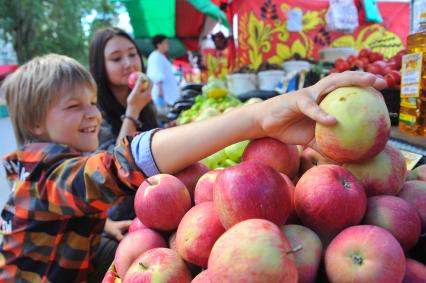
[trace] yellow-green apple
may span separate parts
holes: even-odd
[[[143,224],[140,221],[136,216],[132,221],[128,229],[128,233],[130,233],[137,230],[142,229],[149,228],[147,227]]]
[[[244,152],[242,157],[242,161],[251,161],[260,162],[270,166],[276,170],[276,171],[284,173],[292,179],[296,176],[299,168],[300,162],[300,157],[296,145],[289,145],[275,139],[267,137],[253,140],[248,144]]]
[[[351,172],[364,186],[367,196],[384,195],[396,195],[401,189],[405,181],[406,167],[405,159],[399,150],[389,144],[387,144],[383,151],[372,158],[359,163],[345,163],[343,166]]]
[[[299,278],[297,283],[315,283],[317,275],[319,265],[321,260],[322,252],[322,245],[321,241],[317,235],[310,229],[304,226],[291,224],[292,225],[287,225],[281,226],[282,232],[283,230],[285,236],[290,243],[291,247],[295,248],[297,247],[301,247],[301,250],[294,252],[295,262],[298,272]]]
[[[325,245],[338,233],[345,228],[360,223],[364,215],[366,208],[367,200],[364,188],[358,180],[346,169],[337,165],[319,165],[310,169],[301,177],[296,186],[294,196],[295,209],[298,217],[304,225],[312,229],[318,234]]]
[[[140,282],[147,283],[190,283],[192,279],[192,276],[185,263],[174,250],[166,248],[155,248],[144,253],[137,258],[135,260],[129,268],[124,278],[123,283],[136,283]]]
[[[182,219],[178,227],[176,234],[176,245],[179,255],[185,260],[198,266],[207,267],[208,259],[212,248],[217,239],[226,231],[221,224],[217,213],[212,202],[203,202],[191,208]]]
[[[134,204],[136,214],[140,221],[146,226],[150,228],[168,231],[176,229],[183,216],[191,207],[191,200],[190,195],[186,187],[179,179],[174,176],[166,174],[160,174],[150,177],[142,183],[136,193]]]
[[[201,162],[202,163],[212,170],[216,169],[219,167],[223,167],[219,164],[223,161],[227,159],[227,155],[226,155],[224,150],[222,149],[211,155],[203,159]]]
[[[201,176],[196,185],[194,193],[194,203],[197,204],[207,201],[213,201],[213,186],[217,176],[220,171],[221,170],[217,169],[208,172]]]
[[[175,174],[175,178],[176,177],[184,183],[190,194],[191,198],[192,200],[194,196],[194,190],[197,183],[200,177],[209,171],[209,168],[205,165],[200,162],[196,162],[179,172]]]
[[[193,283],[211,283],[211,282],[208,276],[208,270],[205,270],[201,272],[190,282]]]
[[[234,144],[228,146],[224,148],[224,151],[228,158],[236,162],[240,162],[242,155],[245,149],[249,143],[249,140],[243,140],[245,141],[238,142]]]
[[[329,164],[333,164],[338,165],[338,163],[328,158],[327,158],[319,152],[314,149],[310,147],[306,147],[300,154],[300,166],[298,174],[298,176],[302,176],[306,171],[315,166],[320,165]]]
[[[167,247],[166,243],[160,234],[148,228],[134,231],[128,234],[122,239],[118,245],[115,255],[114,262],[117,273],[120,277],[120,278],[124,278],[124,276],[132,262],[140,255],[146,251],[154,248],[163,247]]]
[[[386,195],[376,196],[368,198],[367,203],[367,210],[364,217],[363,223],[365,224],[379,226],[389,231],[399,242],[404,250],[407,251],[411,249],[417,242],[419,238],[421,230],[421,222],[417,211],[414,206],[399,197]]]
[[[168,241],[168,245],[170,249],[177,251],[176,242],[176,232],[173,232],[169,237]]]
[[[228,230],[216,241],[211,252],[208,263],[208,276],[212,283],[223,282],[278,283],[284,282],[289,283],[296,283],[298,278],[297,268],[296,268],[293,255],[287,254],[291,249],[288,241],[278,226],[271,222],[263,219],[250,219],[241,222],[235,225]]]
[[[423,264],[415,260],[408,258],[406,260],[406,269],[404,278],[402,282],[403,283],[425,283],[426,281],[426,266]]]
[[[325,254],[325,266],[328,278],[334,283],[358,282],[367,283],[376,283],[380,282],[393,283],[400,283],[404,277],[405,271],[405,255],[400,245],[390,232],[380,227],[369,225],[360,225],[347,228],[340,233],[335,237],[327,248]]]
[[[298,220],[296,212],[294,206],[294,193],[295,187],[293,183],[288,176],[282,173],[279,174],[283,177],[283,178],[287,186],[286,187],[287,191],[288,190],[290,197],[290,210],[289,215],[285,223],[286,224],[293,224],[300,223],[300,221]]]
[[[421,165],[411,170],[411,171],[407,176],[407,181],[412,180],[426,181],[426,165]]]
[[[290,196],[285,182],[281,175],[271,167],[260,162],[247,161],[235,166],[224,169],[218,175],[214,184],[213,193],[213,201],[221,222],[226,229],[241,221],[252,218],[259,218],[268,220],[278,225],[284,224],[290,214],[291,202]]]
[[[376,90],[372,88],[352,87],[343,87],[334,90],[326,96],[320,104],[320,108],[332,116],[336,117],[337,123],[332,126],[327,126],[317,123],[315,130],[315,138],[321,152],[327,157],[340,163],[355,162],[360,162],[371,158],[383,150],[390,134],[390,122],[389,113],[382,95]]]
[[[421,219],[422,227],[422,232],[426,234],[426,182],[422,181],[412,180],[413,181],[408,181],[404,183],[403,187],[398,196],[412,204],[417,210]]]

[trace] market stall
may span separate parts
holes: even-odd
[[[410,1],[346,1],[234,0],[230,1],[208,1],[210,9],[204,10],[193,1],[187,2],[229,28],[229,36],[224,37],[226,44],[197,50],[203,59],[196,63],[181,57],[174,62],[185,69],[186,84],[182,84],[182,97],[169,110],[168,118],[180,125],[195,123],[271,98],[284,96],[310,86],[333,73],[355,70],[370,73],[386,81],[387,87],[379,92],[371,88],[343,87],[332,91],[319,103],[322,109],[336,118],[337,124],[332,126],[315,123],[315,146],[304,144],[287,144],[272,138],[245,140],[229,145],[173,175],[153,176],[141,184],[134,202],[137,217],[133,220],[129,234],[120,242],[115,261],[104,279],[142,282],[143,277],[160,276],[168,282],[397,282],[426,282],[426,164],[426,130],[422,132],[425,107],[422,89],[424,83],[422,73],[426,59],[419,56],[417,43],[407,42],[410,31]],[[191,68],[207,72],[204,78],[193,79]],[[177,12],[182,1],[170,1]],[[190,51],[195,45],[184,43],[185,48]],[[174,15],[185,13],[185,9]]]

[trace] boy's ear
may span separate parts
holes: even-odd
[[[31,132],[35,135],[39,136],[43,134],[43,131],[41,125],[37,124],[36,126],[31,129]]]

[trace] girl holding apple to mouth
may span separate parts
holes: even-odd
[[[139,131],[145,131],[159,127],[151,99],[151,92],[141,80],[141,75],[133,89],[129,89],[128,82],[129,76],[133,73],[143,71],[142,57],[133,39],[122,29],[108,27],[99,30],[94,33],[90,46],[89,57],[90,71],[97,84],[97,94],[98,106],[101,111],[102,119],[101,128],[99,134],[99,149],[111,151],[125,136],[133,136]],[[107,238],[103,239],[108,245],[103,256],[107,258],[112,262],[117,244],[112,239],[117,241],[121,240],[135,215],[133,204],[135,195],[131,193],[110,209],[106,223],[105,230]]]
[[[313,142],[315,122],[331,126],[337,121],[318,108],[318,102],[329,92],[336,88],[349,85],[384,87],[386,83],[373,75],[351,72],[332,75],[312,86],[290,94],[278,96],[257,104],[248,105],[210,119],[168,129],[157,129],[124,138],[112,152],[100,151],[93,153],[98,147],[101,115],[97,107],[96,84],[88,72],[72,58],[52,54],[35,58],[22,66],[5,80],[3,85],[19,149],[4,158],[4,163],[9,180],[15,185],[1,214],[1,231],[3,238],[0,244],[0,282],[26,281],[31,282],[97,282],[88,276],[102,259],[94,255],[98,249],[107,211],[119,197],[129,194],[136,190],[145,178],[160,173],[174,174],[195,162],[229,145],[239,141],[269,136],[290,144],[307,144]]]

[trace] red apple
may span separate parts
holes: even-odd
[[[340,166],[334,165],[320,165],[310,169],[304,174],[296,185],[294,202],[297,215],[304,225],[314,230],[326,244],[338,233],[345,228],[360,223],[365,212],[367,203],[366,196],[364,189],[358,180],[346,169]]]
[[[190,282],[193,283],[211,283],[211,282],[208,276],[208,270],[205,270],[201,272]]]
[[[120,278],[124,278],[124,276],[132,262],[140,255],[146,251],[154,248],[161,247],[166,247],[166,243],[160,234],[148,228],[145,229],[137,230],[133,232],[126,235],[120,242],[117,248],[115,255],[114,262],[117,273],[120,277]]]
[[[214,184],[213,195],[214,205],[219,215],[220,220],[223,226],[227,229],[241,221],[252,218],[259,218],[268,220],[278,225],[284,224],[288,217],[291,207],[291,199],[285,182],[281,175],[271,167],[262,163],[246,161],[235,166],[224,169],[218,175]]]
[[[220,170],[213,170],[206,173],[202,176],[200,178],[197,183],[195,187],[194,196],[194,203],[197,204],[207,201],[213,201],[213,186],[217,176],[219,174]]]
[[[421,226],[420,218],[417,211],[414,206],[399,197],[383,195],[384,196],[377,196],[368,198],[367,205],[367,210],[363,222],[365,224],[373,225],[381,227],[389,231],[399,242],[405,251],[410,250],[417,242],[420,236]]]
[[[289,215],[287,219],[285,224],[293,224],[300,223],[299,218],[298,220],[297,215],[294,206],[294,193],[295,187],[293,183],[288,176],[282,173],[279,174],[283,177],[283,178],[287,186],[286,187],[290,196],[290,202],[291,202]]]
[[[283,143],[278,140],[271,138],[259,138],[261,139],[256,139],[250,142],[244,151],[242,158],[242,161],[250,161],[261,162],[265,164],[270,166],[276,170],[285,174],[292,179],[296,176],[299,168],[300,160],[299,154],[296,146]]]
[[[417,210],[419,214],[421,220],[422,226],[422,232],[426,234],[426,182],[413,180],[414,181],[408,181],[404,183],[403,187],[398,196],[412,204]]]
[[[325,266],[328,277],[332,283],[349,282],[376,283],[380,282],[393,283],[400,283],[404,277],[405,269],[405,258],[403,250],[397,240],[386,230],[377,226],[367,225],[360,225],[347,228],[337,235],[330,244],[327,249],[325,255]]]
[[[388,109],[381,94],[376,90],[372,88],[350,87],[343,87],[334,90],[324,98],[320,105],[323,110],[336,118],[337,122],[334,126],[325,126],[317,122],[315,132],[315,138],[321,152],[327,157],[340,163],[359,162],[370,159],[384,149],[390,134],[390,121]]]
[[[361,163],[347,163],[342,166],[353,173],[363,185],[366,191],[367,196],[382,195],[384,194],[389,195],[395,195],[400,191],[405,180],[406,168],[405,159],[399,150],[389,144],[387,144],[383,151],[374,157]]]
[[[147,228],[144,224],[143,225],[140,221],[136,216],[132,221],[128,229],[128,233],[130,233],[137,230],[148,228],[148,226]]]
[[[308,170],[313,167],[318,165],[329,164],[333,164],[338,165],[337,162],[327,158],[323,155],[310,147],[307,147],[301,152],[300,157],[300,162],[301,162],[299,170],[299,176],[301,176]]]
[[[198,266],[207,267],[208,259],[212,248],[217,239],[225,232],[225,230],[220,222],[219,217],[212,202],[203,202],[193,207],[185,214],[178,227],[176,235],[176,241],[177,251],[183,259]]]
[[[426,281],[426,266],[423,264],[419,262],[409,258],[407,258],[406,261],[406,270],[404,278],[402,282],[403,283],[425,283]]]
[[[269,221],[261,219],[249,219],[235,225],[228,230],[217,240],[212,249],[208,264],[208,276],[212,282],[225,282],[276,283],[283,282],[290,283],[297,282],[298,275],[293,256],[287,254],[290,250],[290,245],[281,230],[276,225]]]
[[[121,280],[118,275],[115,268],[114,263],[112,263],[105,275],[102,281],[102,283],[121,283]]]
[[[167,248],[156,248],[148,251],[139,256],[132,264],[129,269],[124,278],[123,283],[135,283],[139,282],[144,283],[191,283],[192,277],[185,263],[175,251]]]
[[[199,162],[196,162],[179,172],[175,174],[176,177],[184,183],[190,194],[192,200],[194,197],[194,191],[197,183],[201,176],[202,176],[208,172],[209,172],[209,168],[205,165]]]
[[[407,177],[407,181],[410,180],[415,180],[426,181],[426,165],[421,165],[411,170],[411,171],[409,175]]]
[[[299,276],[298,283],[315,283],[316,281],[318,269],[321,260],[322,250],[322,245],[321,241],[317,235],[310,229],[306,227],[299,225],[285,225],[281,227],[281,228],[285,236],[288,240],[293,248],[300,246],[302,248],[300,251],[294,252],[295,262],[298,272]]]
[[[140,72],[134,72],[130,74],[128,78],[128,87],[132,90],[135,86],[139,78],[142,80],[142,86],[143,90],[146,90],[149,86],[149,79],[144,73]]]
[[[142,183],[136,193],[134,205],[136,214],[140,221],[146,226],[150,228],[169,231],[176,229],[180,221],[184,215],[191,207],[191,200],[189,192],[183,183],[177,178],[171,175],[165,174],[159,174],[148,178]]]

